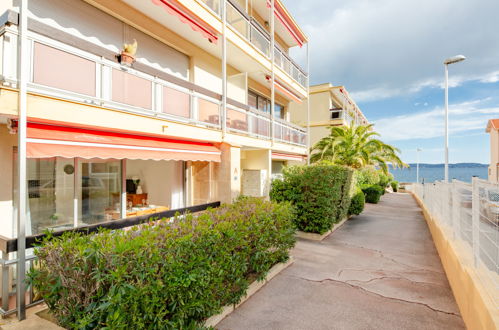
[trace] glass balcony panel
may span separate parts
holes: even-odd
[[[212,10],[219,15],[220,15],[220,0],[200,0],[205,4]]]
[[[83,58],[42,44],[34,42],[33,67],[33,82],[38,84],[65,90],[91,96],[96,96],[96,66],[94,62]]]
[[[234,28],[242,35],[246,38],[248,38],[249,32],[249,23],[243,15],[234,7],[229,3],[227,3],[227,11],[226,15],[227,19],[227,23],[228,23]]]
[[[243,131],[247,132],[248,130],[248,118],[247,114],[242,112],[231,109],[227,109],[227,127],[241,131]]]
[[[216,103],[200,98],[198,98],[198,115],[199,121],[210,123],[216,125],[220,125],[220,116],[219,105]]]
[[[251,43],[254,45],[263,53],[268,57],[270,56],[270,41],[259,31],[253,26],[251,26]]]
[[[147,109],[152,109],[152,82],[148,80],[117,69],[113,69],[112,74],[112,99],[113,101]]]
[[[190,118],[190,95],[186,93],[167,87],[163,87],[163,113],[170,114],[186,118]]]

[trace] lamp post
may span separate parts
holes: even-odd
[[[419,148],[416,149],[417,153],[417,165],[416,170],[417,170],[416,174],[417,178],[416,179],[416,183],[419,183],[419,166],[420,160],[419,153],[423,150]]]
[[[451,64],[463,61],[467,58],[462,55],[458,55],[453,57],[449,58],[444,61],[445,73],[445,167],[444,178],[445,182],[448,182],[448,161],[449,163],[448,154],[448,139],[449,141],[448,134],[448,65]]]

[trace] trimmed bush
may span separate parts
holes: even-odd
[[[374,184],[378,184],[380,181],[380,171],[379,171],[375,168],[371,166],[361,168],[356,171],[356,181],[358,185],[362,185],[367,184],[371,185]]]
[[[297,228],[302,231],[322,234],[331,229],[333,225],[346,217],[348,213],[352,188],[352,183],[353,170],[342,166],[322,164],[308,166],[298,166],[288,167],[283,170],[283,180],[273,180],[270,195],[272,200],[279,202],[290,201],[296,208],[297,215],[295,221]]]
[[[202,327],[204,320],[221,311],[223,306],[237,303],[244,295],[250,283],[256,279],[262,279],[273,265],[288,260],[290,248],[295,244],[293,220],[295,211],[291,205],[265,202],[255,198],[242,198],[233,204],[206,211],[198,216],[188,215],[182,218],[134,227],[127,231],[102,231],[93,235],[73,233],[46,240],[35,250],[39,260],[38,266],[29,275],[30,281],[41,294],[61,326],[73,329],[92,329],[96,328],[117,329],[192,329]]]
[[[365,204],[365,196],[364,194],[360,188],[356,188],[356,192],[352,196],[350,205],[348,213],[351,215],[358,215],[363,211]]]
[[[365,202],[370,203],[377,204],[379,201],[383,193],[384,189],[380,187],[381,186],[374,184],[376,185],[363,185],[360,187],[363,192],[365,196]]]
[[[398,181],[391,181],[391,185],[393,192],[397,192],[398,190],[399,185]]]

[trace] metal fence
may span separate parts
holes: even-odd
[[[499,308],[499,184],[486,181],[474,177],[471,184],[454,180],[450,183],[440,182],[412,185],[412,190],[423,203],[434,220],[440,227],[448,240],[458,251],[463,251],[462,255],[458,255],[461,263],[472,268],[484,286],[495,305],[495,308]]]

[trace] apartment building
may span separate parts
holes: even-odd
[[[37,234],[48,228],[58,230],[165,210],[217,201],[230,202],[241,193],[257,196],[267,196],[272,170],[290,162],[302,162],[307,154],[307,135],[304,126],[291,123],[289,113],[294,104],[307,104],[308,74],[289,56],[289,48],[306,46],[308,39],[280,0],[56,0],[28,0],[27,35],[19,33],[19,1],[5,0],[0,3],[0,166],[2,182],[0,189],[0,236],[16,237],[16,201],[18,166],[18,141],[26,145],[26,180],[27,190],[26,235]],[[25,99],[19,88],[18,71],[20,67],[27,69],[27,94]],[[18,114],[25,101],[26,128],[19,123]],[[26,130],[26,140],[19,140],[19,130]],[[26,47],[18,47],[20,34]]]
[[[490,164],[488,170],[488,180],[492,182],[499,182],[499,119],[490,119],[487,124],[486,128],[486,132],[490,134]]]
[[[328,127],[346,125],[352,122],[359,124],[368,124],[368,120],[354,101],[350,96],[347,90],[344,86],[334,86],[330,83],[318,84],[310,87],[310,145],[312,146],[324,137],[329,135]],[[289,105],[290,120],[296,124],[306,126],[308,118],[305,104],[293,104]]]

